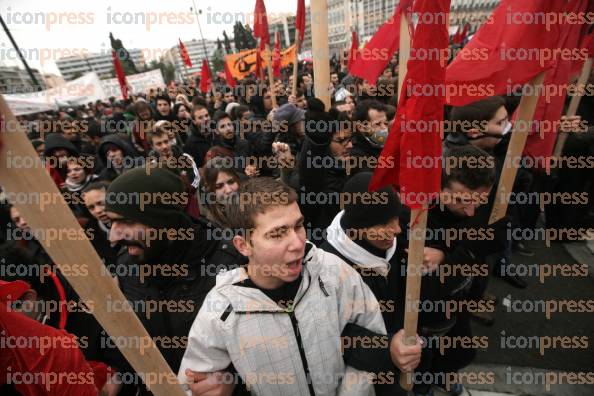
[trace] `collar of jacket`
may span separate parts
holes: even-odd
[[[393,245],[387,252],[385,257],[379,257],[369,252],[357,244],[347,236],[340,224],[340,220],[344,214],[344,210],[337,214],[330,225],[327,229],[327,241],[336,249],[353,263],[360,267],[372,269],[383,276],[387,276],[390,269],[390,264],[389,262],[395,253],[397,245],[397,241],[395,237]]]
[[[377,156],[378,157],[384,147],[373,142],[366,136],[363,133],[357,132],[353,134],[353,138],[352,142],[354,147],[357,146],[361,149],[367,154]]]
[[[239,313],[282,313],[287,312],[267,296],[260,289],[244,287],[236,284],[248,279],[248,275],[245,267],[243,266],[232,270],[221,273],[217,275],[215,288],[227,299],[231,305],[234,312]],[[296,295],[294,300],[293,309],[305,295],[312,283],[312,279],[317,276],[315,269],[316,265],[310,268],[306,264],[311,261],[316,253],[316,249],[312,243],[307,242],[302,268],[302,281]]]

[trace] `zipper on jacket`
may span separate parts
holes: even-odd
[[[298,322],[297,318],[295,317],[294,310],[292,309],[287,311],[290,318],[295,336],[297,341],[301,359],[309,389],[310,396],[315,396],[315,392],[313,386],[311,377],[303,345],[299,329]]]
[[[322,277],[318,277],[319,285],[322,291],[326,297],[329,297],[329,293],[327,291],[321,278]]]

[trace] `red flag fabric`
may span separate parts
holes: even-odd
[[[559,90],[555,95],[541,95],[534,117],[534,127],[528,137],[524,151],[524,155],[534,159],[535,167],[539,169],[549,168],[548,158],[552,155],[557,136],[558,123],[562,115],[567,94],[567,84],[569,83],[573,64],[558,56],[555,60],[555,65],[545,76],[545,92],[553,92],[548,88]],[[579,51],[580,37],[583,25],[565,23],[561,25],[562,32],[556,47],[570,53],[575,53]],[[569,0],[566,11],[568,15],[578,15],[585,12],[589,0]]]
[[[584,49],[585,47],[588,51],[588,56],[589,58],[593,58],[594,56],[594,33],[593,33],[588,36],[587,37],[587,41],[586,39]]]
[[[126,100],[128,99],[128,86],[125,73],[118,57],[115,51],[112,49],[112,58],[114,66],[116,76],[120,87],[123,99]]]
[[[460,39],[460,44],[463,44],[464,42],[467,38],[470,27],[470,24],[468,23],[466,23],[463,29]]]
[[[589,26],[585,26],[583,29],[581,43],[579,47],[583,52],[581,53],[587,54],[587,58],[591,58],[594,57],[594,33],[589,33]],[[572,67],[572,75],[581,73],[586,57],[574,60]]]
[[[535,15],[542,14],[547,15],[552,14],[561,15],[565,3],[557,0],[502,0],[489,19],[458,54],[447,70],[446,80],[448,96],[447,100],[450,105],[461,106],[492,96],[512,93],[539,74],[551,68],[553,64],[548,55],[555,50],[560,33],[559,24],[534,23]]]
[[[459,44],[460,42],[461,32],[461,28],[459,25],[452,39],[452,44]]]
[[[273,75],[275,77],[281,77],[281,54],[280,35],[278,31],[277,31],[275,35],[275,44],[272,61]]]
[[[263,0],[256,0],[256,3],[254,13],[254,21],[253,34],[255,38],[260,38],[260,46],[262,50],[265,44],[270,44],[270,38],[268,26],[267,15],[265,6]]]
[[[228,86],[233,88],[236,86],[236,82],[230,70],[227,62],[225,62],[224,65],[225,78]]]
[[[177,39],[179,40],[179,44],[180,56],[184,63],[187,67],[192,67],[192,63],[189,55],[185,46],[181,40],[182,39]]]
[[[395,11],[394,15],[382,25],[361,51],[365,56],[358,56],[352,63],[349,56],[349,68],[350,73],[365,80],[374,86],[378,78],[382,73],[392,58],[395,52],[399,49],[400,37],[400,27],[401,17],[404,12],[408,16],[411,11],[414,0],[401,0]]]
[[[447,61],[447,50],[449,46],[449,35],[446,21],[449,17],[450,0],[418,0],[415,4],[415,13],[434,17],[420,18],[414,34],[411,48],[417,51],[438,52],[441,56],[424,59],[412,56],[408,63],[408,70],[403,87],[396,117],[386,143],[380,157],[370,186],[372,190],[388,185],[400,186],[401,201],[412,209],[421,208],[437,198],[440,190],[443,119],[445,100],[444,86]],[[432,95],[425,94],[427,88],[432,89]],[[420,87],[423,93],[416,93]]]
[[[256,78],[261,80],[262,78],[263,80],[263,73],[262,62],[261,51],[259,47],[256,51]]]
[[[352,70],[351,69],[355,61],[358,57],[358,46],[359,48],[357,35],[355,31],[352,31],[351,48],[349,52],[348,64],[347,67],[350,72]]]
[[[208,63],[206,59],[203,59],[201,71],[201,74],[200,89],[202,93],[207,93],[210,89],[212,81],[212,76]]]
[[[300,42],[303,42],[305,30],[306,21],[305,14],[305,0],[297,0],[297,8],[295,24],[296,28],[299,32],[299,38]]]

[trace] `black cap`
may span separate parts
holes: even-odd
[[[369,193],[369,184],[373,175],[371,172],[362,172],[357,174],[348,180],[343,188],[344,198],[344,214],[341,220],[342,227],[346,229],[360,229],[387,224],[390,220],[400,217],[402,210],[402,206],[398,197],[392,187],[387,186]]]

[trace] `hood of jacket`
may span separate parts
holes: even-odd
[[[74,145],[61,134],[59,133],[53,133],[46,136],[45,141],[45,145],[44,156],[50,155],[53,150],[58,149],[63,149],[67,150],[70,155],[74,156],[78,156],[79,152]]]
[[[116,146],[121,149],[125,157],[134,157],[138,156],[131,143],[127,142],[125,138],[116,134],[111,134],[102,138],[99,145],[98,151],[98,155],[103,164],[107,164],[106,151],[106,144],[112,144]]]
[[[334,248],[359,267],[372,269],[383,276],[387,276],[390,269],[390,261],[394,255],[397,247],[397,241],[394,237],[394,243],[390,249],[386,253],[386,257],[379,257],[369,252],[349,238],[341,226],[340,221],[344,214],[344,210],[337,214],[330,225],[327,229],[327,240]]]

